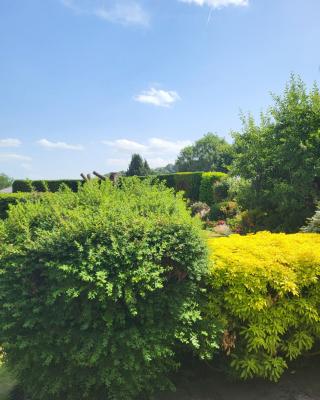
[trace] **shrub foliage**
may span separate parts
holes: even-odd
[[[320,234],[301,234],[288,235],[263,232],[256,235],[243,236],[235,235],[227,238],[209,239],[209,245],[212,250],[211,258],[210,279],[211,293],[208,308],[210,316],[220,318],[225,328],[222,345],[233,371],[244,379],[251,378],[255,376],[277,380],[287,367],[287,362],[310,350],[320,337]]]
[[[180,195],[175,195],[170,189],[133,178],[123,181],[121,188],[113,187],[108,181],[101,184],[92,181],[80,188],[77,194],[66,188],[58,194],[46,193],[32,202],[20,203],[10,210],[8,219],[0,222],[0,299],[2,306],[0,310],[0,339],[7,363],[31,398],[36,400],[115,399],[127,400],[171,385],[166,375],[178,365],[175,351],[179,343],[189,346],[205,358],[216,345],[214,324],[207,330],[203,325],[199,302],[202,296],[200,283],[206,271],[207,252],[202,240],[198,221],[191,218]]]
[[[15,205],[19,202],[21,201],[25,201],[30,198],[31,198],[32,194],[20,193],[10,193],[6,194],[2,193],[4,194],[0,194],[0,219],[5,219],[7,216],[8,211],[10,207],[10,205]]]

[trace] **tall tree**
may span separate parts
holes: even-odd
[[[243,129],[241,133],[235,133],[235,160],[233,166],[233,173],[247,180],[238,194],[239,201],[244,208],[256,210],[260,217],[260,229],[296,231],[303,225],[306,219],[314,213],[316,202],[320,195],[320,95],[316,84],[309,93],[305,85],[299,77],[292,76],[282,96],[273,96],[274,103],[266,114],[262,115],[260,124],[256,124],[252,116],[243,117]]]
[[[226,142],[226,140],[212,133],[208,133],[204,137],[197,141],[196,141],[194,145],[188,146],[183,149],[177,159],[175,165],[177,170],[181,172],[196,171],[214,171],[227,172],[228,168],[232,161],[232,146]]]
[[[13,178],[10,177],[3,173],[1,173],[0,176],[0,190],[11,186],[13,182]]]
[[[138,154],[133,154],[128,169],[126,173],[126,176],[145,176],[150,174],[151,170],[146,160],[143,160],[141,156]]]

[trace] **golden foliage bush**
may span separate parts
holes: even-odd
[[[225,238],[209,239],[210,256],[209,301],[207,312],[213,317],[218,317],[224,328],[221,346],[229,362],[230,367],[240,378],[247,379],[256,376],[276,381],[287,367],[287,362],[296,358],[313,347],[320,337],[320,235],[303,233],[293,234],[272,234],[268,232],[261,232],[257,234],[245,236],[235,235]]]

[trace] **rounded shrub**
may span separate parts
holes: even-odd
[[[182,197],[161,185],[152,185],[148,182],[133,178],[123,181],[120,189],[109,182],[90,182],[80,187],[77,194],[66,188],[58,193],[46,193],[32,202],[21,203],[10,209],[9,216],[0,226],[1,241],[0,246],[0,341],[8,367],[12,370],[29,398],[38,400],[121,399],[143,398],[154,391],[171,386],[167,375],[179,365],[175,350],[182,344],[189,347],[205,358],[216,345],[214,324],[204,325],[200,306],[202,295],[200,282],[206,272],[207,254],[201,235],[200,222],[190,216]]]

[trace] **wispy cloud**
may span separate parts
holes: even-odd
[[[3,139],[0,139],[0,147],[18,147],[20,146],[22,142],[18,139],[12,138],[7,138]]]
[[[91,15],[112,23],[119,23],[123,25],[135,25],[148,26],[150,21],[150,17],[140,4],[133,0],[111,0],[107,2],[102,0],[60,0],[62,4],[77,14],[82,14]]]
[[[169,107],[171,106],[180,99],[180,98],[179,94],[175,91],[167,91],[159,89],[153,88],[153,87],[148,90],[144,91],[143,91],[138,95],[134,97],[134,100],[141,103],[150,104],[160,107]]]
[[[178,0],[181,2],[203,6],[205,5],[214,8],[220,8],[230,6],[248,6],[249,4],[249,0]]]
[[[63,142],[53,142],[46,139],[42,139],[36,142],[38,144],[43,147],[49,149],[54,149],[71,150],[80,151],[84,149],[85,148],[81,145],[79,144],[73,145],[75,144],[70,144]]]
[[[112,141],[103,141],[102,143],[108,146],[114,153],[114,157],[111,156],[107,161],[108,164],[115,169],[120,168],[127,168],[132,153],[139,153],[145,158],[146,158],[151,167],[161,167],[174,162],[176,157],[182,148],[191,144],[191,141],[172,141],[159,138],[151,138],[143,143],[127,139],[120,139]]]
[[[32,161],[32,159],[31,157],[18,154],[12,153],[0,153],[0,161]]]

